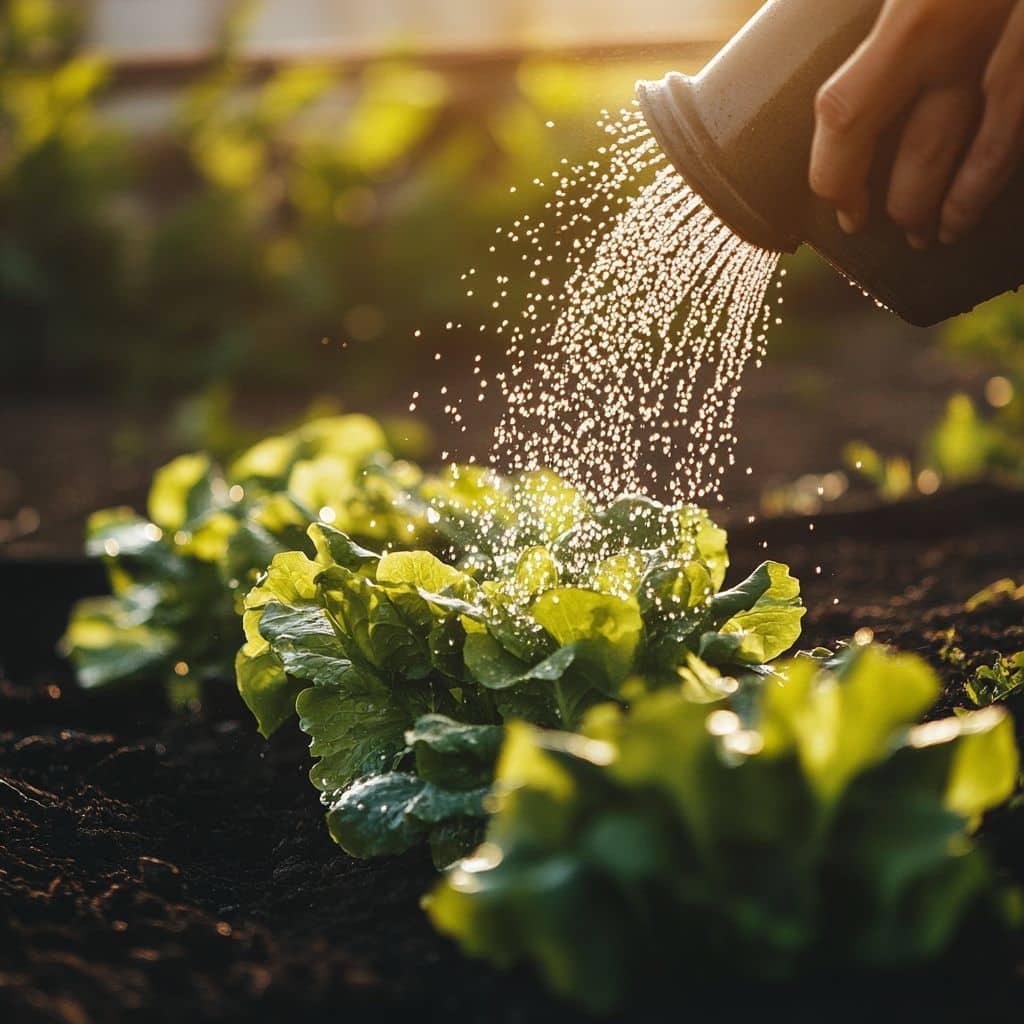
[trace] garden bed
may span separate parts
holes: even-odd
[[[307,780],[306,738],[291,724],[266,744],[230,685],[210,694],[202,708],[176,719],[164,708],[159,687],[142,693],[85,697],[52,653],[73,597],[102,588],[102,574],[80,564],[22,562],[1,567],[9,600],[0,634],[0,655],[6,675],[0,698],[0,950],[0,1019],[69,1022],[114,1021],[386,1019],[401,1013],[408,1018],[511,1022],[575,1019],[526,973],[503,975],[465,958],[432,930],[417,905],[433,874],[425,853],[372,863],[351,860],[328,840],[319,803]],[[944,675],[949,705],[957,702],[964,670],[1024,647],[1022,604],[1008,600],[965,611],[966,600],[1000,577],[1024,578],[1024,494],[981,485],[905,504],[731,526],[730,547],[737,573],[751,570],[764,555],[786,562],[801,581],[808,610],[801,646],[831,645],[868,626],[879,641],[923,654]],[[870,983],[864,979],[823,979],[820,987],[750,992],[717,983],[695,992],[681,981],[673,1018],[702,1005],[739,1012],[742,1001],[770,999],[792,1015],[838,1017],[847,1007],[876,1001],[977,1016],[1024,995],[1024,975],[1009,965],[973,964],[968,949],[957,954],[961,971]],[[1024,841],[1018,816],[989,824],[1004,866],[1024,882]],[[947,649],[960,648],[966,662],[952,665]]]

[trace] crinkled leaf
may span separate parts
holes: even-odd
[[[424,679],[432,668],[428,636],[434,620],[426,604],[416,591],[402,585],[378,586],[361,576],[336,566],[321,572],[318,577],[326,609],[337,623],[348,653],[354,662],[360,662],[394,678]]]
[[[434,669],[455,683],[472,682],[472,678],[466,666],[464,658],[464,647],[466,639],[466,632],[459,618],[455,616],[446,616],[435,623],[429,632],[428,641],[431,663]]]
[[[761,664],[774,660],[790,648],[800,636],[802,618],[806,612],[801,603],[799,582],[790,574],[787,566],[773,562],[765,562],[746,583],[756,582],[747,591],[747,595],[760,591],[753,604],[732,613],[720,628],[721,632],[741,635],[743,639],[739,652],[741,662],[752,664]],[[716,616],[726,610],[716,603],[725,595],[719,595],[711,601],[711,613]]]
[[[540,623],[517,608],[506,604],[485,587],[484,591],[489,597],[483,612],[474,610],[466,614],[471,621],[485,621],[487,630],[510,655],[527,664],[533,663],[548,656],[553,649],[550,636]]]
[[[587,502],[577,490],[553,472],[544,469],[523,473],[514,480],[509,501],[509,517],[511,526],[518,529],[520,542],[516,547],[533,546],[548,546],[590,510]]]
[[[391,546],[414,542],[425,523],[423,506],[408,493],[421,480],[421,471],[383,451],[384,433],[371,419],[359,416],[322,419],[257,445],[235,462],[226,480],[205,454],[187,455],[173,461],[156,474],[150,497],[151,522],[121,508],[95,514],[90,522],[88,552],[104,559],[114,593],[125,603],[119,614],[166,642],[171,664],[190,678],[228,677],[240,639],[235,615],[256,612],[272,600],[294,608],[319,602],[315,586],[316,565],[306,557],[316,553],[322,567],[339,564],[371,574],[378,557],[327,526],[313,527],[318,551],[306,533],[319,510],[313,486],[324,486],[324,507],[338,501],[337,523],[354,522],[359,531]],[[131,642],[131,656],[123,649],[108,661],[108,673],[119,664],[134,677],[145,674],[150,640],[137,634]],[[296,463],[310,464],[310,493],[299,496],[283,491]],[[142,611],[138,598],[142,586],[156,598]],[[329,485],[334,468],[344,470],[337,487]],[[283,557],[263,579],[258,579],[277,556]],[[246,654],[255,658],[262,652],[251,647]]]
[[[755,657],[753,651],[756,642],[748,642],[749,638],[741,632],[719,633],[708,632],[701,636],[697,649],[700,658],[711,665],[720,666],[736,665],[744,663],[758,664],[762,661]]]
[[[559,649],[553,654],[532,666],[514,657],[488,633],[472,633],[466,636],[464,651],[465,662],[472,677],[483,686],[492,690],[504,690],[533,681],[550,683],[560,679],[575,659],[576,651],[572,646]]]
[[[638,589],[644,572],[645,558],[641,552],[633,550],[623,552],[607,558],[596,566],[590,584],[594,590],[626,598],[632,596]]]
[[[397,699],[388,687],[363,672],[352,670],[346,675],[344,687],[311,687],[299,694],[296,704],[300,728],[311,737],[310,753],[319,760],[309,773],[314,786],[329,794],[339,792],[361,777],[390,769],[397,756],[405,750],[405,732],[426,707],[426,698],[420,707],[410,707],[409,701]]]
[[[549,550],[542,546],[534,546],[524,550],[519,556],[515,571],[515,584],[525,595],[532,596],[557,586],[559,581],[558,567]]]
[[[643,652],[643,667],[654,674],[672,676],[699,644],[699,633],[707,613],[707,604],[714,591],[714,585],[707,567],[698,562],[684,564],[669,562],[657,565],[648,572],[640,584],[637,597],[645,627],[646,641]]]
[[[434,594],[442,594],[449,590],[461,592],[471,580],[463,573],[444,563],[427,551],[389,552],[381,559],[376,572],[376,578],[379,583],[391,583],[406,584],[419,590]]]
[[[673,621],[684,615],[704,617],[708,604],[715,591],[711,576],[706,566],[699,562],[687,563],[669,562],[656,565],[640,581],[637,591],[637,600],[645,621],[654,624],[663,621]]]
[[[332,837],[347,853],[360,858],[395,855],[405,852],[426,838],[429,829],[425,824],[409,815],[409,806],[422,792],[427,783],[415,775],[397,772],[389,772],[362,779],[354,784],[333,803],[327,816],[328,826]]]
[[[607,508],[582,519],[559,538],[554,548],[555,556],[561,564],[584,570],[626,551],[641,551],[657,555],[657,559],[687,562],[701,561],[707,566],[717,589],[723,580],[728,563],[725,532],[714,526],[704,511],[691,505],[666,506],[645,497],[626,497],[618,500]]]
[[[320,686],[341,685],[345,680],[353,666],[325,611],[315,606],[289,607],[273,601],[263,609],[259,624],[259,631],[269,644],[289,675],[308,684]]]
[[[273,601],[292,607],[316,603],[318,596],[316,579],[321,570],[319,566],[300,552],[286,552],[276,556],[271,563],[265,576],[256,587],[252,589],[246,599],[246,608],[260,608]]]
[[[724,582],[730,562],[727,550],[727,532],[713,523],[706,513],[694,506],[688,506],[689,520],[687,526],[695,533],[696,551],[699,558],[708,569],[715,589],[720,589]]]
[[[470,757],[483,763],[492,763],[496,757],[503,738],[503,728],[493,725],[472,725],[455,721],[443,715],[434,714],[421,717],[407,733],[406,740],[418,756],[426,750],[441,756]]]

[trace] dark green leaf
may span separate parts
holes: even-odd
[[[406,743],[413,749],[417,774],[425,780],[450,789],[471,789],[489,785],[504,735],[503,727],[491,725],[468,725],[437,714],[421,717],[405,737]]]
[[[303,691],[295,702],[300,719],[300,728],[311,737],[310,752],[320,759],[309,773],[314,786],[329,794],[338,793],[366,774],[388,771],[405,748],[405,730],[412,726],[417,716],[406,703],[397,699],[387,686],[360,671],[353,669],[347,673],[343,687],[312,687]]]
[[[352,671],[352,664],[325,611],[318,607],[288,607],[277,602],[271,602],[263,609],[259,625],[260,633],[267,641],[289,675],[308,684],[320,686],[340,685]]]
[[[483,817],[487,789],[457,792],[444,790],[411,774],[392,772],[366,778],[352,786],[333,804],[328,814],[328,826],[335,841],[354,857],[367,857],[396,855],[404,852],[428,838],[435,827],[469,817]]]

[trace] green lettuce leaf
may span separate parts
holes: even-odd
[[[443,715],[434,714],[421,717],[405,735],[406,742],[413,752],[417,774],[425,780],[447,788],[460,789],[474,789],[489,785],[504,736],[504,728],[494,725],[473,725],[455,721]]]
[[[710,599],[707,615],[701,627],[707,631],[701,636],[698,652],[705,660],[721,665],[736,664],[759,665],[773,660],[789,650],[800,636],[802,618],[806,612],[801,603],[799,582],[789,574],[788,567],[774,562],[765,562],[745,581],[732,590],[721,592]]]
[[[278,554],[314,555],[312,544],[321,544],[327,564],[340,564],[357,571],[366,566],[365,539],[393,547],[414,546],[432,534],[424,505],[411,497],[423,477],[416,467],[392,458],[381,427],[365,416],[341,416],[312,421],[283,436],[266,439],[232,463],[226,472],[204,453],[181,456],[156,472],[148,499],[148,520],[122,508],[95,513],[88,526],[87,553],[105,561],[114,598],[122,603],[121,609],[108,608],[110,616],[133,622],[130,636],[69,627],[66,648],[91,688],[125,682],[166,682],[170,665],[175,683],[230,678],[234,665],[244,693],[269,695],[270,661],[251,668],[248,659],[261,656],[252,650],[236,663],[244,596]],[[321,514],[348,528],[351,539],[323,524],[310,526]],[[94,612],[73,611],[72,623],[84,624]],[[147,589],[146,613],[140,617],[139,588]],[[262,729],[279,716],[261,713]],[[91,635],[91,646],[77,646],[77,637]],[[283,702],[287,690],[277,686],[277,697]],[[288,491],[294,476],[296,492]]]
[[[175,651],[175,635],[172,631],[155,629],[146,623],[145,605],[136,601],[137,595],[129,593],[120,598],[95,598],[79,602],[61,642],[62,648],[70,655],[80,685],[87,690],[145,677],[154,673],[161,677],[168,676]]]
[[[426,710],[429,703],[425,694],[408,693],[404,699],[378,680],[356,669],[350,669],[343,686],[313,687],[302,690],[295,702],[300,728],[311,737],[310,753],[319,759],[310,772],[311,782],[328,795],[340,794],[358,778],[391,770],[406,749],[405,731],[413,725],[420,710]]]
[[[367,777],[351,787],[331,807],[328,813],[328,826],[335,841],[351,855],[362,858],[400,854],[428,839],[435,830],[484,816],[488,787],[475,790],[446,790],[415,775],[397,772]],[[449,831],[438,845],[444,856],[451,852],[452,837]]]
[[[239,692],[243,700],[256,719],[259,733],[267,739],[295,715],[295,699],[304,686],[289,679],[279,657],[269,647],[254,654],[243,645],[236,658],[236,679]]]

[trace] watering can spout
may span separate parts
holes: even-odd
[[[647,124],[659,145],[685,180],[732,230],[747,241],[765,249],[791,252],[797,249],[801,240],[770,222],[751,205],[734,185],[716,157],[716,147],[701,117],[695,97],[695,79],[672,71],[660,81],[639,81],[636,86],[636,97]]]
[[[659,81],[638,81],[635,95],[648,127],[672,165],[725,224],[744,240],[763,248],[788,252],[808,243],[857,286],[913,324],[928,326],[963,312],[1024,282],[1024,172],[1014,181],[978,227],[955,244],[920,251],[909,248],[903,231],[887,219],[885,195],[897,138],[882,146],[872,180],[872,218],[863,231],[850,237],[839,228],[833,207],[812,194],[807,179],[814,125],[814,101],[819,88],[867,37],[883,5],[883,0],[770,0],[698,76],[672,72]]]

